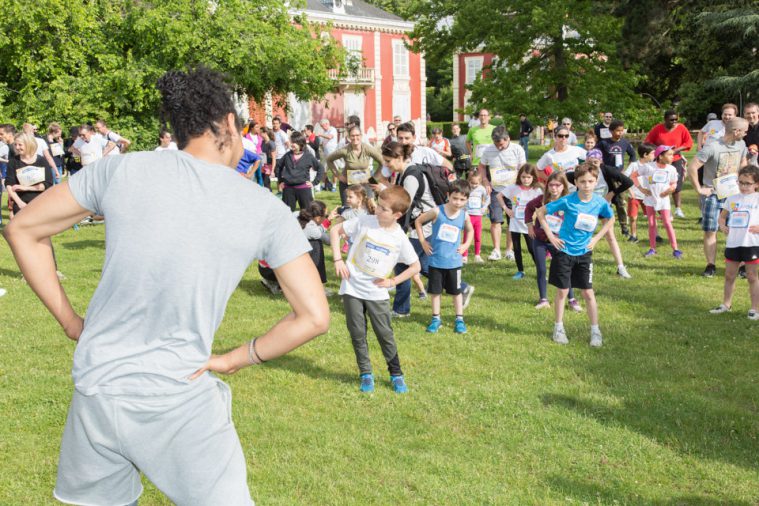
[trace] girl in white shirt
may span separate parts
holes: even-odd
[[[537,166],[530,164],[523,164],[517,174],[518,184],[509,185],[499,193],[497,197],[501,206],[506,214],[511,218],[509,228],[513,243],[514,253],[518,271],[512,278],[518,280],[525,278],[522,256],[521,237],[525,242],[529,252],[534,262],[532,240],[528,234],[528,230],[525,220],[525,210],[528,203],[535,198],[543,194],[543,189],[538,180]],[[505,200],[507,198],[512,201],[512,209],[507,208]]]
[[[469,174],[468,181],[471,189],[468,200],[467,211],[474,230],[474,243],[475,263],[481,263],[485,262],[480,255],[481,249],[482,215],[487,212],[490,203],[490,197],[488,191],[481,183],[481,177],[479,173],[473,171]],[[464,263],[466,263],[468,258],[468,251],[463,254]],[[463,240],[466,243],[467,235],[465,230]]]
[[[650,248],[645,256],[650,257],[656,254],[656,213],[658,212],[665,227],[670,244],[673,250],[673,256],[677,259],[682,258],[682,251],[679,250],[670,212],[670,195],[675,191],[677,182],[677,172],[671,164],[674,156],[674,152],[671,146],[658,146],[654,152],[655,162],[643,166],[633,173],[632,178],[636,186],[644,195],[644,203],[648,220],[649,240]]]
[[[732,299],[738,270],[741,263],[745,264],[750,296],[751,308],[748,312],[748,319],[753,320],[759,320],[759,195],[759,167],[751,165],[740,169],[738,176],[738,181],[740,193],[727,198],[724,203],[719,219],[720,230],[727,235],[725,254],[726,260],[725,281],[723,303],[710,311],[714,315],[732,310]]]

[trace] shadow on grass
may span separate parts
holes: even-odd
[[[16,270],[12,270],[3,268],[0,268],[0,275],[19,278],[21,277],[21,275],[20,271]]]
[[[295,355],[286,355],[265,365],[264,367],[284,370],[299,373],[318,380],[326,379],[332,381],[353,385],[357,384],[358,374],[354,375],[349,374],[326,369],[314,364],[310,359]]]
[[[74,250],[82,250],[91,248],[102,249],[105,247],[105,240],[99,239],[88,239],[86,240],[82,240],[70,242],[64,242],[60,245],[65,249]]]
[[[648,504],[662,506],[748,506],[754,503],[744,501],[721,498],[717,499],[694,495],[669,498],[664,500],[658,500],[636,494],[631,497],[630,491],[621,491],[599,485],[595,483],[572,480],[564,476],[553,476],[547,480],[549,487],[567,499],[571,498],[584,504],[614,504],[628,500],[633,504]]]

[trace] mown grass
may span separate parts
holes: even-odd
[[[359,394],[356,367],[338,297],[331,298],[331,331],[286,357],[226,378],[234,393],[234,418],[247,458],[251,491],[260,505],[323,504],[757,504],[759,500],[757,393],[759,378],[759,326],[747,320],[748,299],[746,281],[739,281],[733,313],[713,317],[706,312],[720,301],[723,278],[701,279],[703,264],[695,196],[689,188],[685,208],[688,218],[675,223],[685,258],[678,262],[661,246],[659,257],[643,259],[647,245],[621,243],[633,280],[618,279],[607,246],[602,241],[596,253],[595,284],[605,341],[603,349],[589,349],[587,315],[567,314],[566,325],[571,344],[565,348],[551,343],[552,312],[532,309],[537,300],[534,269],[526,259],[527,279],[512,282],[513,261],[466,266],[465,278],[477,288],[466,316],[470,332],[463,337],[453,334],[450,300],[443,300],[444,327],[437,336],[423,332],[429,317],[429,303],[413,302],[413,317],[394,323],[400,354],[411,392],[403,397],[392,393],[377,342],[369,338],[379,386],[373,395]],[[22,280],[6,245],[0,256],[0,285],[9,291],[0,301],[0,409],[5,416],[0,431],[0,504],[51,504],[59,443],[71,392],[70,367],[73,347]],[[103,257],[104,227],[92,226],[68,231],[53,239],[65,287],[76,308],[83,313],[97,283]],[[253,266],[231,299],[214,350],[222,352],[264,331],[288,309],[285,302],[264,290]],[[147,482],[141,505],[169,504],[168,500]],[[319,196],[334,204],[335,193]],[[336,290],[339,283],[331,276],[329,287]]]

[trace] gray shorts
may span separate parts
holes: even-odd
[[[497,197],[500,192],[492,190],[491,195],[488,214],[491,223],[504,223],[504,216],[508,224],[510,220],[508,216],[505,216],[503,210]],[[512,208],[512,204],[510,199],[505,199],[506,206],[510,209]]]
[[[231,418],[231,391],[225,383],[208,375],[187,391],[176,395],[138,396],[84,395],[74,390],[62,440],[54,497],[64,503],[86,505],[127,505],[137,500],[142,492],[140,471],[176,505],[225,505],[248,506],[253,504],[247,484],[245,458]]]

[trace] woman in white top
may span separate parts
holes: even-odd
[[[547,176],[550,172],[544,170],[548,167],[554,172],[570,172],[586,157],[586,153],[585,149],[569,144],[569,138],[571,133],[568,128],[561,126],[555,130],[555,136],[554,147],[543,155],[539,160],[537,164],[539,170],[544,171]]]

